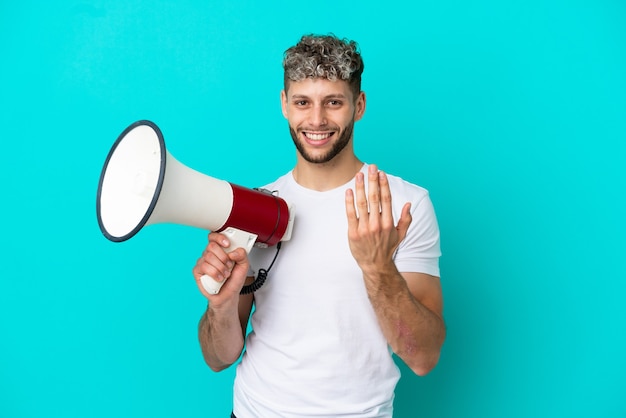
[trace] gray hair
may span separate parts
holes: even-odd
[[[283,60],[284,76],[284,87],[286,91],[290,81],[301,81],[307,78],[324,78],[331,81],[343,80],[349,83],[355,99],[361,90],[361,75],[364,69],[363,61],[357,43],[347,39],[340,39],[333,35],[304,35],[298,43],[285,51]]]

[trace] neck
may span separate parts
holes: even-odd
[[[326,163],[311,163],[303,159],[299,152],[297,158],[297,162],[292,172],[294,178],[297,183],[303,187],[317,191],[327,191],[338,187],[350,181],[362,167],[363,163],[352,153],[346,153],[346,155],[338,155],[332,160]]]

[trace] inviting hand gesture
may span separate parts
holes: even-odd
[[[360,172],[356,175],[355,191],[349,188],[346,192],[346,209],[348,221],[348,235],[350,248],[353,256],[361,268],[365,273],[389,267],[393,262],[392,257],[399,244],[405,237],[412,220],[410,212],[410,203],[405,203],[397,227],[394,223],[392,208],[392,199],[387,176],[374,165],[370,165],[368,172],[368,192],[366,196],[364,175]]]

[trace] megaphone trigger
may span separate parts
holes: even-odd
[[[230,245],[225,250],[226,252],[230,252],[238,248],[244,248],[247,253],[249,253],[254,245],[258,235],[237,229],[238,228],[229,227],[221,232],[229,238]],[[208,293],[213,295],[218,294],[221,288],[227,280],[219,282],[208,275],[204,275],[200,279],[203,287]]]

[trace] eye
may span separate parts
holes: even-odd
[[[295,102],[294,100],[294,105],[297,106],[305,106],[307,105],[307,101],[305,100],[296,100]]]
[[[328,103],[329,106],[334,107],[338,107],[342,105],[342,102],[339,100],[330,100]]]

